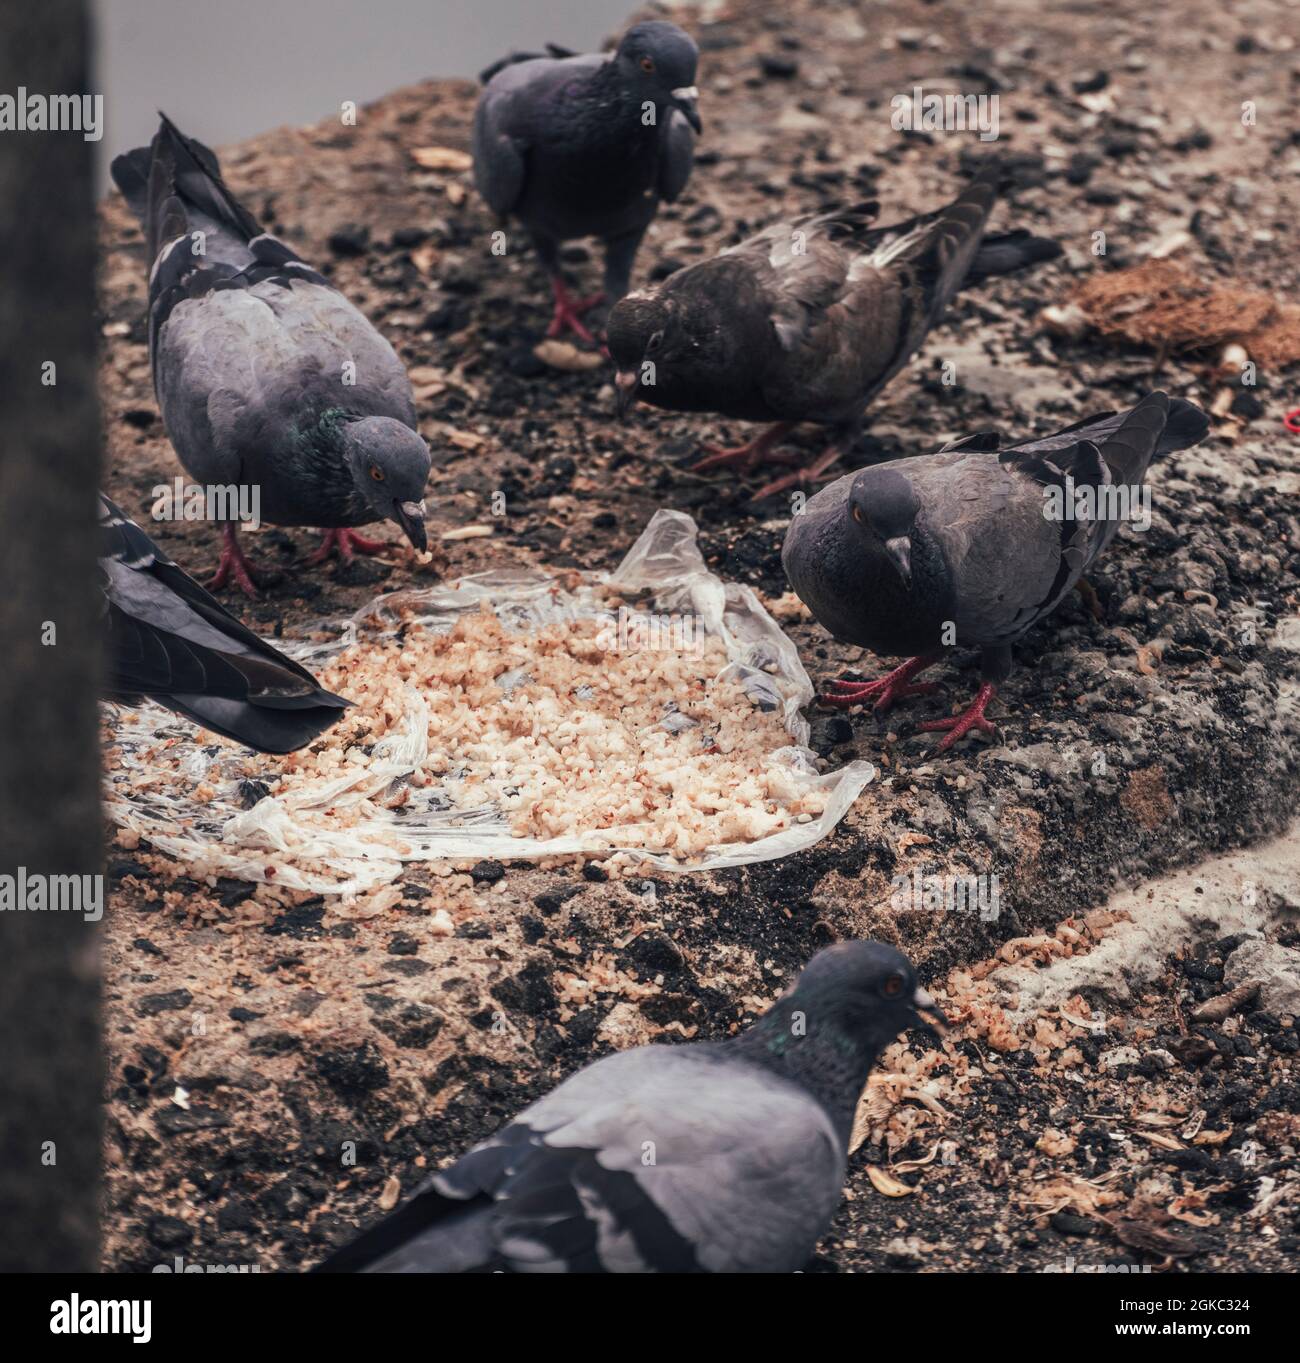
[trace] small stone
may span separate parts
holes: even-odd
[[[553,915],[571,898],[581,892],[582,887],[578,885],[569,885],[545,891],[535,897],[533,902],[544,914]]]
[[[1136,134],[1127,132],[1113,134],[1104,139],[1102,146],[1103,152],[1108,156],[1115,159],[1121,159],[1135,154],[1139,149],[1139,140]]]
[[[391,245],[397,249],[408,249],[422,244],[430,236],[427,229],[416,227],[400,228],[392,234]]]
[[[136,1009],[137,1013],[142,1016],[154,1016],[167,1011],[176,1011],[187,1007],[192,1001],[192,996],[189,991],[182,988],[165,993],[149,995],[142,998]]]
[[[1054,1214],[1050,1219],[1051,1226],[1059,1234],[1078,1237],[1085,1237],[1094,1234],[1093,1224],[1085,1218],[1066,1211],[1061,1211]]]
[[[370,237],[368,228],[363,225],[348,224],[337,229],[328,236],[327,243],[329,248],[335,255],[346,258],[361,256],[368,250]]]
[[[227,1232],[250,1232],[256,1228],[256,1219],[253,1205],[245,1201],[236,1199],[228,1202],[218,1211],[217,1223],[219,1230]]]
[[[1082,152],[1077,152],[1070,156],[1066,171],[1066,179],[1070,184],[1078,186],[1086,185],[1099,162],[1098,158],[1088,153]]]
[[[317,1072],[334,1090],[344,1096],[362,1096],[387,1086],[390,1081],[390,1072],[377,1047],[368,1040],[359,1048],[320,1051],[313,1063]]]
[[[798,72],[798,62],[788,56],[772,54],[762,54],[759,59],[761,72],[767,77],[781,79],[790,79],[796,76]]]
[[[231,1126],[230,1118],[226,1114],[214,1109],[198,1106],[183,1109],[175,1106],[170,1106],[155,1113],[154,1119],[160,1129],[168,1136],[203,1130],[209,1130]]]
[[[261,1056],[270,1057],[289,1053],[301,1049],[301,1040],[289,1032],[278,1031],[263,1034],[252,1039],[248,1047],[250,1053]]]
[[[1072,88],[1077,94],[1095,93],[1105,89],[1110,83],[1110,73],[1104,69],[1099,69],[1072,82]]]
[[[1227,984],[1234,985],[1257,980],[1260,984],[1259,1000],[1263,1011],[1277,1015],[1300,1015],[1300,951],[1277,944],[1271,944],[1258,939],[1250,939],[1236,948],[1228,959],[1224,972]]]
[[[146,1226],[146,1234],[151,1244],[161,1249],[175,1249],[187,1245],[193,1237],[193,1232],[190,1226],[177,1217],[169,1215],[157,1215],[150,1218]]]
[[[680,969],[684,963],[684,957],[680,949],[670,938],[661,933],[652,931],[639,934],[628,946],[627,955],[649,974],[668,973]]]

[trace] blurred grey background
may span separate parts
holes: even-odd
[[[534,50],[547,40],[584,51],[596,50],[606,35],[620,30],[636,0],[353,0],[94,0],[98,62],[94,90],[104,93],[105,133],[97,148],[99,191],[108,188],[107,167],[114,154],[149,141],[157,125],[157,109],[164,109],[182,129],[214,147],[283,124],[310,123],[337,113],[342,100],[370,101],[392,88],[430,77],[474,77],[481,68],[512,49]]]

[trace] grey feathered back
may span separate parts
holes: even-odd
[[[854,425],[868,404],[915,353],[969,277],[1008,272],[1059,254],[1057,244],[1016,232],[999,238],[985,255],[982,234],[998,192],[1000,169],[990,164],[952,202],[939,210],[884,227],[874,225],[880,207],[874,200],[815,215],[781,220],[709,260],[683,268],[653,289],[638,291],[614,309],[609,322],[609,346],[621,370],[633,371],[647,358],[656,361],[656,381],[638,390],[643,401],[672,410],[712,411],[738,419]],[[646,350],[648,336],[662,328],[667,338],[663,356]],[[675,353],[672,339],[683,332],[691,348]]]
[[[1103,413],[1048,436],[1004,446],[997,434],[983,433],[954,441],[937,453],[894,461],[845,475],[818,493],[790,522],[782,561],[796,593],[835,636],[888,656],[936,651],[945,620],[955,624],[957,645],[999,649],[1015,641],[1056,606],[1113,539],[1121,522],[1114,517],[1049,519],[1049,496],[1071,501],[1066,489],[1101,492],[1119,482],[1137,488],[1154,456],[1197,444],[1209,427],[1204,413],[1190,403],[1155,392],[1124,413]],[[904,478],[920,506],[910,534],[914,582],[906,589],[883,549],[850,518],[849,502],[856,486],[869,505],[873,483],[887,476]]]
[[[386,416],[418,429],[409,379],[392,346],[338,290],[280,240],[264,232],[226,186],[214,153],[163,117],[151,146],[116,158],[111,173],[145,228],[150,247],[150,342],[155,386],[167,432],[185,469],[201,484],[258,486],[263,518],[277,524],[352,525],[376,519],[354,490],[352,477],[336,450],[323,451],[310,437],[330,411],[346,417]]]

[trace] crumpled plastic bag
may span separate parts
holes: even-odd
[[[620,847],[617,827],[545,840],[512,837],[505,816],[495,807],[407,809],[400,818],[381,806],[363,827],[346,828],[326,818],[324,811],[354,806],[402,781],[427,755],[428,708],[415,687],[408,690],[401,728],[376,745],[369,761],[340,777],[292,788],[243,808],[245,753],[225,743],[198,744],[195,726],[152,704],[137,724],[114,724],[121,761],[109,777],[104,801],[111,820],[183,863],[186,875],[264,881],[272,862],[275,884],[318,894],[355,895],[398,880],[405,863],[451,858],[537,859],[564,854],[624,852],[665,873],[711,870],[783,857],[816,844],[829,834],[876,773],[872,764],[857,760],[831,773],[818,774],[801,710],[814,692],[795,648],[748,586],[723,582],[708,571],[697,544],[695,522],[682,512],[659,510],[613,574],[600,576],[521,569],[494,570],[447,583],[380,596],[339,626],[338,638],[326,644],[288,646],[286,651],[311,666],[372,635],[394,633],[401,617],[436,630],[450,629],[458,616],[488,603],[508,630],[529,631],[564,619],[609,618],[609,608],[593,588],[603,582],[656,614],[699,617],[707,633],[721,637],[730,660],[720,676],[735,676],[757,706],[780,713],[791,743],[769,753],[769,761],[789,768],[790,779],[831,792],[820,817],[749,842],[716,845],[688,863],[638,846]],[[197,800],[196,788],[201,784],[216,788],[212,799]]]

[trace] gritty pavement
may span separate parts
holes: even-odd
[[[173,1259],[291,1271],[309,1265],[445,1161],[598,1053],[649,1040],[724,1036],[766,1006],[818,947],[839,936],[880,936],[910,953],[958,1021],[945,1052],[896,1047],[868,1095],[843,1207],[814,1265],[829,1270],[1040,1271],[1073,1262],[1225,1270],[1294,1268],[1300,1248],[1295,1014],[1245,997],[1214,1022],[1193,1013],[1230,989],[1232,956],[1250,931],[1295,952],[1297,884],[1235,860],[1195,932],[1146,941],[1148,971],[1134,990],[1101,973],[1017,1013],[1001,972],[1083,963],[1142,910],[1106,908],[1113,892],[1282,834],[1297,805],[1297,450],[1280,417],[1299,402],[1296,368],[1233,384],[1210,353],[1164,354],[1046,332],[1038,315],[1094,271],[1123,268],[1183,232],[1178,262],[1286,298],[1300,285],[1300,233],[1288,204],[1300,172],[1293,114],[1300,60],[1280,2],[1118,14],[1108,5],[816,4],[800,0],[678,10],[700,43],[704,136],[691,186],[646,238],[635,278],[658,278],[787,213],[879,196],[887,220],[949,199],[986,147],[973,134],[894,131],[889,100],[915,87],[1000,95],[999,142],[1016,184],[992,225],[1054,235],[1066,249],[1060,262],[970,291],[872,409],[854,463],[931,450],[954,435],[995,426],[1025,437],[1127,403],[1156,386],[1217,411],[1210,439],[1153,467],[1151,528],[1123,531],[1079,595],[1026,638],[993,712],[1001,734],[937,759],[915,724],[967,699],[977,678],[968,656],[935,670],[944,693],[902,705],[879,728],[870,715],[815,713],[812,744],[832,765],[863,757],[881,769],[832,838],[802,855],[738,870],[614,883],[579,865],[481,864],[449,938],[432,930],[444,897],[436,867],[413,867],[387,910],[228,881],[201,886],[142,846],[116,844],[105,962],[110,1060],[106,1266],[139,1271]],[[609,368],[554,369],[535,353],[549,311],[544,279],[525,240],[494,257],[491,221],[457,158],[417,150],[467,148],[475,86],[443,81],[397,91],[363,110],[357,124],[276,130],[221,153],[226,178],[260,220],[332,277],[385,331],[413,372],[422,429],[434,447],[429,564],[402,548],[344,569],[307,567],[313,535],[269,528],[248,540],[278,576],[258,603],[226,602],[264,635],[295,637],[386,592],[509,564],[612,568],[660,505],[691,512],[713,571],[778,601],[786,590],[778,556],[790,506],[749,503],[757,486],[688,472],[702,442],[746,438],[741,425],[639,409],[617,425]],[[148,378],[144,245],[116,195],[103,206],[102,309],[109,493],[197,577],[215,565],[219,537],[210,525],[149,523],[152,489],[178,474]],[[896,876],[997,876],[996,916],[897,907]],[[784,621],[815,681],[883,666],[795,615]],[[580,285],[595,279],[598,259],[578,245],[565,258]],[[796,438],[812,454],[824,437],[809,427]],[[440,540],[473,523],[491,535]]]

